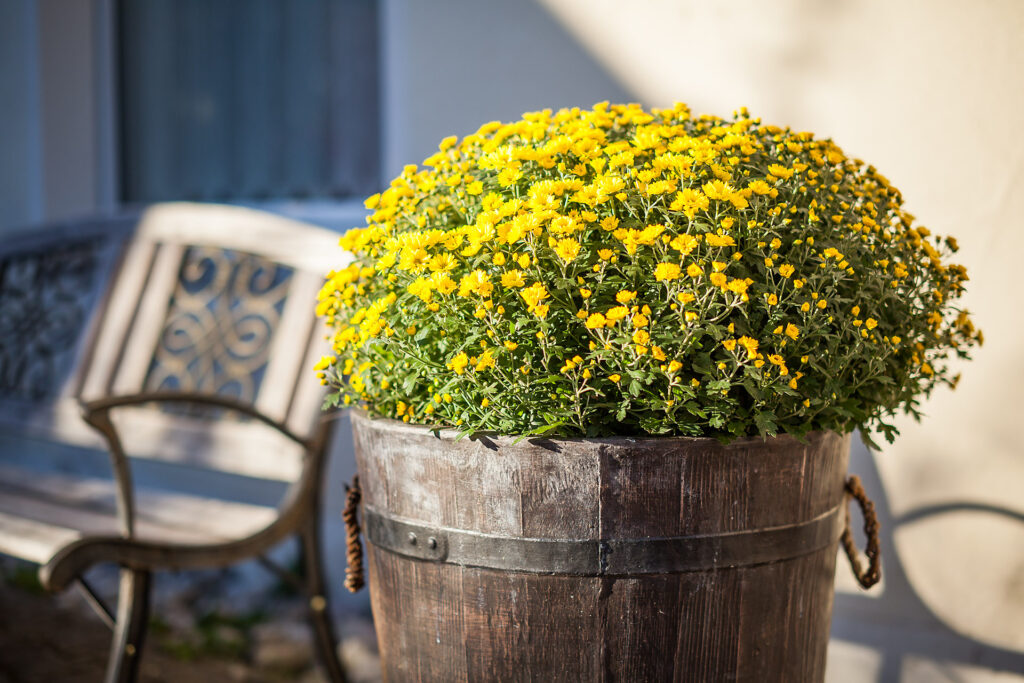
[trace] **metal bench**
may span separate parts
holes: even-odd
[[[114,632],[106,680],[134,680],[146,628],[151,575],[155,570],[226,566],[252,557],[306,592],[317,653],[331,680],[344,680],[329,612],[322,560],[318,514],[330,426],[319,414],[323,393],[311,370],[325,345],[314,317],[315,295],[329,269],[345,262],[333,232],[243,208],[192,204],[163,204],[147,210],[137,221],[77,224],[8,241],[0,252],[0,501],[0,552],[39,564],[40,582],[54,592],[76,584]],[[274,508],[191,492],[141,487],[132,478],[136,457],[288,484],[283,498]],[[108,477],[35,469],[34,449],[55,443],[107,449],[112,467]],[[120,588],[116,611],[105,605],[83,578],[84,571],[101,562],[120,566]],[[304,572],[297,577],[266,558],[267,551],[290,536],[298,536]]]

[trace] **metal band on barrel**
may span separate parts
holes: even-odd
[[[809,521],[790,525],[710,535],[597,540],[567,540],[500,536],[442,527],[435,527],[391,518],[366,505],[364,509],[364,525],[368,540],[379,548],[415,559],[467,566],[536,573],[599,576],[682,572],[765,564],[805,555],[825,548],[837,541],[843,530],[841,508],[837,507]]]

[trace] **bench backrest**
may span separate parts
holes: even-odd
[[[238,398],[302,436],[310,435],[319,422],[323,392],[311,368],[325,349],[324,335],[314,316],[315,297],[328,270],[344,266],[346,258],[335,233],[266,213],[230,206],[173,203],[154,206],[143,214],[133,235],[124,243],[115,275],[107,287],[105,301],[97,307],[72,371],[48,409],[29,421],[43,435],[69,442],[97,445],[96,436],[77,415],[78,401],[159,389]],[[129,454],[218,469],[268,479],[291,480],[299,473],[299,449],[269,448],[256,425],[232,415],[174,411],[155,405],[122,409],[120,432],[132,435]]]
[[[104,296],[117,272],[118,264],[137,222],[133,217],[75,222],[41,227],[0,239],[0,434],[48,438],[77,443],[74,434],[89,436],[92,445],[92,432],[82,427],[75,398],[75,378],[80,372]],[[61,431],[63,425],[72,425],[71,438],[64,439]]]

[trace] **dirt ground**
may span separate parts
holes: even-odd
[[[92,619],[76,610],[63,608],[50,596],[33,594],[0,584],[0,683],[25,683],[65,681],[102,681],[110,640],[110,632],[98,618]],[[156,651],[153,642],[148,642],[144,650],[140,680],[153,683],[188,681],[256,681],[262,679],[250,677],[244,663],[225,661],[183,661]]]
[[[102,681],[111,638],[110,631],[97,617],[74,605],[68,606],[74,599],[69,596],[61,600],[0,581],[0,683],[50,683]],[[324,680],[306,651],[291,659],[285,668],[275,669],[257,665],[252,651],[239,651],[233,655],[222,653],[208,654],[183,653],[180,648],[168,647],[159,630],[151,627],[143,652],[140,680],[145,683],[193,683],[218,682],[275,683],[286,680],[307,683]],[[370,681],[377,677],[376,672],[364,662],[354,662],[360,672],[350,671],[350,678],[355,681]]]

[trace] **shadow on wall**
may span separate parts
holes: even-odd
[[[822,108],[821,80],[849,53],[835,48],[837,36],[827,29],[855,18],[858,8],[833,0],[786,0],[768,5],[750,6],[750,2],[727,5],[674,0],[650,0],[642,10],[614,0],[537,0],[612,76],[643,103],[665,106],[675,101],[684,101],[698,113],[710,113],[722,116],[743,105],[750,105],[773,122],[800,126]],[[887,80],[901,77],[880,66],[871,52],[857,53],[863,63],[858,78]],[[848,47],[858,51],[859,44]]]
[[[872,453],[856,440],[851,455],[850,470],[859,474],[869,495],[874,500],[881,530],[882,566],[883,582],[869,593],[846,588],[843,574],[849,571],[841,554],[837,571],[838,581],[833,613],[832,638],[869,648],[878,654],[877,681],[899,681],[908,659],[915,658],[935,659],[944,666],[967,665],[1008,672],[1024,673],[1024,652],[998,646],[960,633],[936,615],[914,588],[898,553],[894,538],[901,528],[919,521],[943,515],[971,512],[997,516],[1024,524],[1024,515],[995,505],[966,501],[950,501],[943,504],[918,507],[894,517],[888,491],[883,484],[875,459],[882,455]]]
[[[398,174],[405,164],[418,163],[435,151],[440,140],[449,135],[468,135],[490,120],[518,120],[525,111],[571,107],[588,108],[599,101],[636,101],[636,93],[601,65],[566,28],[534,0],[483,3],[470,0],[450,0],[428,3],[397,0],[383,4],[385,55],[382,76],[386,132],[384,168],[385,181]]]

